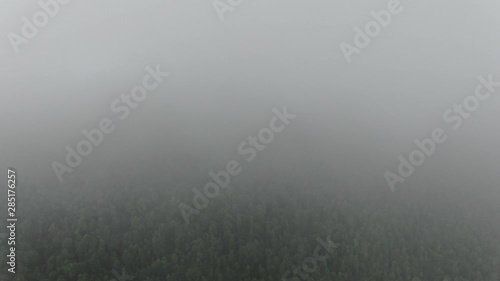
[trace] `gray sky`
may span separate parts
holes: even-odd
[[[228,161],[240,142],[263,127],[271,115],[272,108],[285,106],[298,115],[295,125],[269,148],[287,154],[302,151],[327,158],[352,173],[373,177],[374,182],[385,184],[383,172],[397,168],[399,154],[408,155],[415,147],[413,141],[429,137],[434,128],[443,127],[449,134],[449,140],[416,171],[413,180],[430,178],[452,183],[498,186],[500,161],[498,121],[500,116],[500,90],[488,100],[455,132],[443,120],[442,113],[474,92],[478,76],[492,74],[495,81],[500,81],[500,39],[499,1],[475,1],[400,1],[404,8],[379,35],[348,65],[338,45],[343,41],[353,45],[354,27],[362,27],[373,18],[369,11],[385,9],[389,1],[313,1],[244,1],[220,21],[211,1],[70,1],[16,54],[7,37],[8,32],[21,33],[22,17],[30,18],[40,9],[36,1],[0,1],[0,62],[0,93],[3,103],[0,112],[0,169],[15,167],[33,182],[40,178],[57,181],[50,165],[54,161],[64,161],[66,145],[75,146],[83,137],[80,131],[96,128],[103,117],[117,117],[110,110],[110,102],[141,83],[147,65],[161,65],[161,69],[172,74],[125,120],[116,123],[117,128],[72,174],[82,173],[91,177],[109,165],[119,166],[122,160],[193,149]]]

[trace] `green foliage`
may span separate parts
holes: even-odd
[[[124,269],[138,281],[182,280],[191,281],[275,281],[282,280],[282,275],[312,255],[318,244],[316,238],[321,238],[336,249],[326,261],[319,262],[317,271],[308,274],[315,280],[349,281],[353,280],[382,281],[500,280],[500,237],[498,208],[484,205],[466,194],[421,191],[392,193],[374,189],[349,187],[334,179],[303,182],[293,177],[276,177],[267,169],[256,176],[247,170],[247,177],[236,180],[225,190],[198,216],[193,216],[190,225],[185,225],[177,206],[180,199],[189,202],[193,184],[170,183],[169,179],[147,182],[132,182],[104,187],[88,186],[79,190],[33,191],[22,201],[26,220],[20,220],[19,237],[19,258],[20,266],[17,280],[96,281],[108,281],[113,279],[112,271]],[[297,275],[290,275],[287,280],[303,280]]]

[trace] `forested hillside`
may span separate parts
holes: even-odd
[[[114,179],[106,182],[92,181],[72,182],[73,189],[42,185],[30,189],[19,199],[20,221],[18,240],[19,269],[15,280],[38,281],[106,281],[116,279],[113,272],[125,273],[138,281],[233,281],[281,280],[392,281],[499,281],[500,271],[500,231],[499,208],[470,193],[440,187],[410,188],[391,193],[387,188],[355,187],[347,180],[328,172],[328,166],[315,174],[297,168],[284,172],[275,172],[272,167],[262,167],[247,171],[233,182],[198,215],[192,215],[190,225],[185,224],[178,207],[181,201],[190,202],[192,195],[191,189],[206,180],[206,174],[194,159],[176,159],[177,165],[170,167],[168,173],[128,178],[126,174],[116,174]],[[6,264],[6,256],[2,255],[1,263]],[[324,258],[314,259],[316,253]],[[6,245],[2,243],[3,254]]]

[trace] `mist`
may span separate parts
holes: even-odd
[[[260,205],[249,195],[259,192],[273,204],[280,205],[289,191],[308,212],[324,206],[312,223],[330,225],[319,214],[335,207],[363,212],[362,206],[396,206],[406,208],[402,220],[407,222],[423,205],[443,215],[446,223],[454,224],[454,211],[493,228],[471,235],[471,240],[494,244],[499,219],[500,137],[498,126],[500,101],[499,2],[489,0],[478,3],[466,1],[372,1],[364,3],[340,1],[160,1],[49,2],[57,4],[48,8],[53,14],[43,26],[25,27],[24,17],[32,23],[42,4],[31,1],[5,1],[0,4],[0,33],[5,35],[1,45],[0,68],[2,105],[0,127],[1,182],[7,184],[8,168],[17,171],[20,222],[34,221],[33,214],[39,212],[45,222],[53,219],[43,211],[57,206],[58,214],[79,217],[88,205],[94,211],[102,206],[141,205],[146,209],[127,209],[131,216],[145,216],[150,212],[169,213],[170,220],[184,226],[186,219],[184,204],[201,214],[190,213],[185,236],[197,241],[192,229],[208,229],[212,213],[231,205],[243,214],[260,215],[242,207]],[[27,280],[36,276],[42,280],[112,280],[111,268],[83,276],[50,269],[41,260],[22,258],[32,252],[49,259],[51,254],[20,248],[17,275],[7,272],[3,280]],[[231,177],[229,187],[221,189],[204,212],[194,206],[193,191],[213,180],[209,172],[226,171],[230,161],[236,161],[242,172]],[[278,280],[285,270],[275,268],[262,275],[254,268],[240,276],[228,274],[220,264],[225,276],[215,280]],[[40,230],[19,226],[27,245],[44,242],[50,225],[40,223]],[[171,280],[207,280],[177,268],[168,268]],[[490,253],[496,263],[474,278],[486,280],[500,271],[498,251]],[[77,244],[76,229],[61,221],[57,226],[68,236]],[[473,280],[459,273],[442,270],[446,280]],[[395,275],[401,280],[434,280],[425,275]],[[108,266],[119,271],[125,259],[119,254]],[[77,149],[82,140],[91,145],[91,152],[84,156]],[[147,89],[139,102],[130,95],[140,87]],[[337,280],[344,280],[338,266],[326,263],[325,268],[334,268]],[[330,278],[328,269],[320,269],[314,278]],[[373,280],[394,280],[387,276],[371,273]],[[166,248],[165,256],[170,264],[174,247]],[[88,256],[75,254],[75,262],[84,263]],[[0,198],[6,210],[7,194],[5,189]],[[93,143],[82,131],[95,132]],[[471,271],[459,261],[457,266],[466,273]],[[365,28],[371,22],[377,23],[375,31]],[[38,275],[22,275],[36,267]],[[272,123],[284,125],[282,130],[273,130]],[[142,191],[152,201],[141,202]],[[351,274],[348,280],[368,280]],[[148,280],[168,276],[159,272]],[[283,111],[295,116],[284,121]],[[79,155],[68,156],[67,146]],[[419,217],[426,223],[441,221]],[[249,144],[253,135],[260,145]],[[315,240],[319,233],[303,237]],[[135,276],[144,277],[137,266]],[[205,276],[218,276],[201,269]],[[262,142],[270,131],[274,135]],[[134,243],[130,237],[122,243]]]

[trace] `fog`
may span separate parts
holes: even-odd
[[[380,197],[392,197],[385,172],[398,173],[399,155],[407,159],[416,148],[415,141],[432,138],[433,129],[442,128],[447,137],[404,182],[396,182],[395,191],[454,189],[477,195],[487,201],[498,202],[500,177],[499,88],[465,119],[456,131],[452,128],[458,121],[445,121],[442,114],[474,93],[482,77],[500,81],[499,1],[400,1],[401,12],[392,16],[390,22],[366,47],[351,55],[349,64],[340,46],[342,42],[355,46],[356,27],[363,29],[374,18],[369,12],[387,9],[388,1],[245,1],[222,14],[223,22],[211,1],[69,1],[27,43],[19,44],[17,54],[7,34],[21,34],[23,16],[31,20],[34,13],[41,10],[36,1],[6,1],[0,2],[0,32],[3,36],[0,55],[0,94],[3,100],[0,115],[0,170],[16,169],[22,189],[57,190],[65,194],[92,184],[105,190],[108,185],[145,179],[169,188],[165,179],[178,172],[178,180],[188,183],[195,178],[210,180],[207,172],[223,170],[229,160],[238,160],[243,166],[242,178],[255,176],[254,170],[264,169],[273,177],[297,176],[306,182],[319,175],[340,179],[352,189],[367,190]],[[66,165],[67,145],[76,150],[77,143],[87,139],[81,132],[98,128],[103,118],[111,119],[115,128],[70,172],[64,173],[60,182],[53,166],[54,161]],[[268,126],[274,109],[281,110],[297,115],[249,164],[238,150],[238,145]],[[112,102],[144,82],[148,66],[169,73],[123,121],[112,109]],[[201,170],[190,170],[185,163],[198,162]],[[2,171],[0,181],[7,182],[6,174]]]
[[[219,20],[213,6],[205,1],[185,3],[152,1],[142,3],[110,1],[98,4],[73,1],[65,6],[27,45],[21,45],[19,55],[13,52],[8,40],[4,40],[1,67],[3,108],[1,138],[2,169],[17,167],[28,178],[53,174],[50,164],[65,157],[65,145],[74,145],[83,138],[81,130],[95,128],[101,118],[112,114],[109,108],[111,101],[140,82],[146,65],[158,65],[172,75],[155,91],[99,146],[98,150],[83,161],[90,174],[108,167],[121,165],[119,159],[133,160],[136,155],[160,154],[197,147],[200,152],[223,158],[248,134],[259,129],[269,117],[272,108],[286,106],[299,116],[291,133],[272,144],[273,148],[299,139],[303,142],[295,150],[314,149],[332,160],[362,173],[369,170],[376,182],[384,171],[397,166],[397,155],[412,152],[414,140],[427,137],[433,128],[445,126],[441,116],[446,109],[474,92],[478,76],[490,74],[498,78],[498,34],[500,22],[493,14],[500,7],[494,0],[477,5],[465,1],[438,3],[423,1],[403,3],[404,9],[361,54],[353,56],[353,63],[347,64],[338,46],[343,41],[352,43],[354,26],[363,26],[371,17],[368,11],[384,9],[387,1],[373,1],[369,4],[323,1],[312,4],[299,1],[245,2]],[[417,171],[420,177],[427,172],[437,177],[464,176],[492,184],[498,183],[498,142],[500,135],[496,129],[499,100],[494,96],[480,107],[461,129],[450,135],[450,140]],[[31,15],[39,7],[27,1],[9,1],[2,4],[2,33],[19,32],[22,17]],[[287,154],[294,154],[294,150],[282,150]]]

